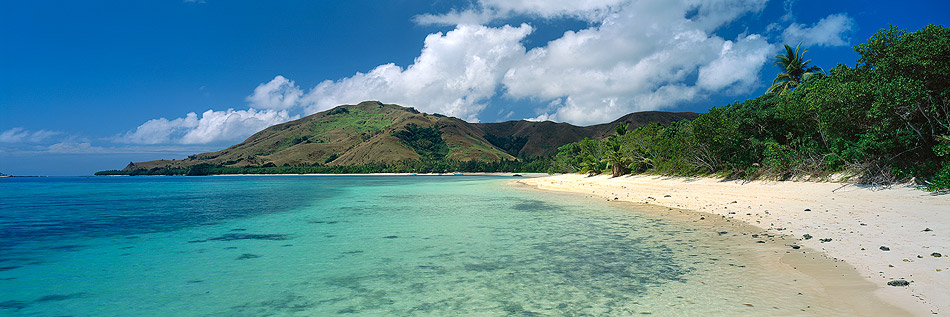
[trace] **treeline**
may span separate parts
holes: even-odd
[[[893,27],[879,31],[865,43],[853,47],[860,56],[853,68],[842,64],[826,72],[814,72],[800,54],[787,47],[788,54],[777,56],[776,64],[784,69],[770,92],[761,97],[714,108],[693,121],[681,121],[668,126],[652,124],[628,132],[622,127],[605,140],[586,140],[561,146],[548,172],[608,173],[616,176],[628,173],[651,173],[673,175],[718,175],[731,178],[755,179],[760,178],[783,179],[800,176],[822,177],[841,172],[862,183],[891,183],[913,178],[927,183],[930,190],[950,189],[950,53],[950,29],[942,26],[930,25],[912,34]]]
[[[505,160],[488,162],[480,161],[463,161],[447,160],[422,162],[418,160],[393,163],[374,163],[362,165],[336,166],[320,164],[296,166],[274,166],[273,164],[262,166],[231,167],[205,163],[184,167],[163,167],[147,169],[101,171],[94,174],[98,176],[119,175],[137,176],[156,175],[181,175],[192,176],[234,174],[353,174],[376,173],[440,173],[463,172],[545,172],[550,166],[551,158],[537,157],[514,160]]]

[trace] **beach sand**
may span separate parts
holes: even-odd
[[[652,176],[622,176],[616,178],[568,174],[518,180],[523,184],[546,190],[575,192],[613,201],[622,201],[698,211],[716,215],[722,218],[740,220],[774,235],[772,240],[787,244],[789,255],[776,269],[786,269],[810,263],[804,259],[817,253],[833,261],[843,261],[869,282],[879,288],[873,293],[884,301],[916,315],[950,314],[950,195],[935,195],[903,184],[885,188],[836,183],[777,181],[734,181],[709,178],[695,178]],[[843,292],[853,286],[845,285],[825,285],[831,293]],[[900,279],[910,281],[910,286],[888,286],[887,282]],[[793,249],[791,245],[799,245],[802,249]]]

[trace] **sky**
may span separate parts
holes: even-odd
[[[214,151],[239,142],[263,128],[345,104],[374,100],[457,117],[473,123],[513,120],[547,120],[584,125],[608,122],[630,112],[653,110],[699,112],[762,95],[779,70],[771,64],[786,44],[802,44],[813,64],[828,70],[840,63],[853,67],[858,57],[852,48],[889,24],[913,32],[931,23],[948,26],[950,1],[904,1],[716,0],[504,0],[420,1],[398,0],[303,1],[181,0],[143,1],[33,1],[0,2],[0,173],[12,175],[90,175],[98,170],[120,169],[132,161],[183,158],[191,154]]]

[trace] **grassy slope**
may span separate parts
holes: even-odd
[[[236,167],[273,165],[312,165],[316,163],[335,165],[358,165],[377,162],[393,162],[418,159],[419,155],[392,136],[393,132],[413,123],[425,127],[436,126],[443,132],[442,136],[451,149],[447,158],[461,161],[515,159],[493,146],[483,138],[480,130],[461,120],[455,118],[423,114],[409,108],[372,102],[364,102],[357,105],[345,105],[293,121],[272,126],[253,135],[245,141],[217,152],[201,153],[184,160],[163,160],[135,163],[125,169],[149,169],[159,167],[183,167],[203,163]]]

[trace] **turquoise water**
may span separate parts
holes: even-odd
[[[459,176],[449,177],[398,176],[302,177],[144,177],[0,179],[0,315],[49,316],[215,315],[226,316],[291,315],[604,315],[788,314],[816,308],[823,313],[840,312],[809,287],[807,275],[775,276],[761,259],[761,253],[779,253],[778,249],[721,234],[702,222],[663,217],[629,204],[613,203],[581,196],[547,192],[510,185],[512,178]]]

